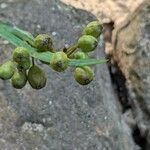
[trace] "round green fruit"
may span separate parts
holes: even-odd
[[[42,69],[41,70],[38,66],[34,65],[29,69],[28,76],[28,81],[32,88],[35,89],[40,89],[44,87],[45,87],[47,79],[46,75],[45,74]]]
[[[20,70],[28,70],[30,68],[31,64],[31,63],[30,59],[23,62],[17,63],[17,69]]]
[[[78,41],[78,47],[84,52],[91,52],[92,51],[97,47],[98,43],[97,39],[94,37],[90,35],[84,35],[80,37]]]
[[[87,85],[88,84],[92,81],[94,77],[94,73],[92,69],[91,68],[87,66],[82,66],[84,67],[78,67],[76,68],[74,73],[74,77],[77,82],[82,85]]]
[[[34,45],[38,50],[40,52],[50,51],[53,52],[53,44],[52,40],[50,36],[46,34],[41,34],[37,36],[34,40]]]
[[[57,52],[55,53],[54,53],[50,61],[50,65],[53,70],[60,72],[62,72],[66,70],[68,66],[69,60],[69,59],[65,53],[63,52]]]
[[[0,66],[0,78],[4,80],[6,80],[10,79],[13,75],[15,71],[15,66],[13,62],[11,61],[9,61],[5,63]]]
[[[30,55],[27,49],[23,47],[17,47],[13,52],[13,61],[18,62],[16,63],[24,62],[28,60],[29,60],[30,56]]]
[[[90,22],[84,29],[82,33],[84,35],[90,35],[96,38],[98,38],[102,32],[102,28],[101,24],[97,21],[92,21],[94,22]]]
[[[27,81],[27,76],[25,71],[16,71],[12,77],[11,80],[12,86],[17,89],[21,89],[26,85]]]
[[[77,52],[73,55],[74,60],[75,59],[84,59],[88,58],[88,54],[85,53],[81,51],[79,51]]]

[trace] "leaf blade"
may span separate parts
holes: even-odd
[[[44,53],[37,52],[37,49],[31,46],[33,41],[33,36],[29,33],[20,29],[19,28],[12,25],[8,23],[3,23],[5,22],[0,21],[0,36],[4,38],[12,44],[17,47],[23,47],[27,48],[31,56],[38,59],[42,61],[48,62],[49,63],[51,58],[53,54],[54,53],[48,52],[42,52]],[[69,63],[69,66],[80,66],[89,65],[102,64],[107,62],[107,60],[103,59],[85,59],[79,60],[71,59]]]
[[[7,32],[11,33],[24,41],[25,41],[31,44],[32,46],[33,44],[33,40],[34,38],[31,33],[28,32],[18,28],[18,27],[15,26],[10,23],[6,22],[0,21],[0,28],[2,28],[6,30]]]

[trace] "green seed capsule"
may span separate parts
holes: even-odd
[[[30,60],[31,59],[27,60],[24,62],[17,63],[17,69],[20,70],[28,70],[30,68],[31,64]]]
[[[23,62],[29,60],[30,55],[27,49],[22,47],[18,47],[14,50],[13,55],[13,60],[18,63]]]
[[[50,51],[53,52],[53,44],[52,40],[50,36],[46,34],[41,34],[37,36],[34,40],[34,45],[38,50],[40,52]]]
[[[85,52],[91,52],[92,51],[97,47],[98,43],[97,39],[95,37],[88,35],[83,35],[83,36],[79,38],[78,43],[78,47],[81,48],[82,51]]]
[[[85,28],[86,29],[84,29],[82,34],[85,35],[90,35],[96,38],[98,38],[102,32],[102,27],[98,21],[92,21],[94,22],[90,22]]]
[[[52,69],[56,70],[54,71],[62,72],[66,70],[68,66],[69,60],[67,56],[64,52],[57,52],[55,53],[54,53],[52,57],[50,63],[50,67],[51,65]]]
[[[34,65],[29,69],[28,76],[28,81],[32,88],[35,89],[40,89],[44,87],[45,87],[47,79],[45,73],[44,74],[43,70],[41,70],[38,66]]]
[[[10,79],[13,75],[15,71],[15,66],[13,62],[11,61],[9,61],[5,63],[0,66],[0,78],[4,80],[6,80]]]
[[[27,81],[27,76],[25,71],[16,71],[12,77],[11,80],[12,86],[17,89],[21,89],[26,85]]]
[[[75,59],[84,59],[88,58],[88,55],[86,53],[79,51],[77,52],[73,55],[74,60]]]
[[[78,67],[76,68],[74,73],[74,77],[77,82],[82,85],[86,85],[90,83],[93,79],[94,78],[94,74],[93,70],[89,67],[87,66],[83,66],[85,67]]]

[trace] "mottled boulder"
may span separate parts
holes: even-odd
[[[125,76],[127,81],[127,86],[129,90],[131,99],[131,104],[136,123],[139,128],[140,128],[141,134],[143,137],[144,135],[147,140],[147,145],[146,150],[150,149],[150,134],[149,136],[150,130],[150,1],[148,0],[144,2],[133,12],[135,13],[130,14],[124,22],[114,30],[113,35],[113,43],[114,49],[113,54],[114,60],[118,62],[117,63],[121,69]]]
[[[146,0],[135,0],[137,1],[129,0],[124,1],[122,0],[93,0],[89,2],[89,0],[60,0],[63,2],[69,5],[71,5],[77,8],[78,8],[89,11],[90,12],[96,16],[98,17],[98,19],[104,23],[108,22],[112,20],[115,24],[116,26],[120,24],[121,22],[125,20],[129,13],[131,13],[135,11],[137,7],[141,5],[141,3],[145,1]]]
[[[110,80],[109,72],[106,64],[102,65],[97,65],[95,69],[96,75],[95,80],[89,85],[85,87],[80,86],[74,81],[71,68],[63,74],[54,72],[47,66],[38,63],[47,73],[49,79],[46,88],[38,91],[34,90],[28,84],[23,90],[16,90],[11,86],[9,81],[4,81],[0,80],[0,150],[6,150],[78,150],[135,150],[135,145],[131,137],[131,134],[129,129],[122,118],[120,108]],[[21,28],[29,31],[35,35],[39,33],[48,33],[53,35],[54,43],[59,49],[66,44],[73,44],[77,39],[81,32],[82,27],[89,21],[95,20],[94,16],[87,12],[69,7],[58,1],[50,0],[29,0],[31,1],[22,0],[8,1],[4,0],[5,6],[8,6],[0,10],[0,19],[12,22]],[[0,63],[11,57],[12,47],[6,42],[1,40],[0,49]],[[104,56],[104,48],[102,43],[100,43],[95,56],[103,58]]]

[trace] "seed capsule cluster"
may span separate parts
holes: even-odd
[[[89,53],[95,50],[98,44],[98,39],[102,31],[102,27],[98,21],[92,21],[94,22],[90,22],[84,29],[81,36],[78,41],[78,48],[80,48],[80,51],[79,51],[74,54],[74,58],[77,59],[85,59],[89,57]],[[82,85],[86,85],[90,83],[93,79],[94,77],[94,73],[92,69],[88,66],[84,66],[82,67],[77,67],[74,72],[74,77],[77,82]]]
[[[46,63],[42,61],[41,62],[48,65],[55,71],[59,72],[63,72],[67,69],[69,65],[70,59],[88,59],[89,57],[89,53],[95,50],[98,44],[98,39],[101,33],[102,29],[102,27],[98,21],[94,21],[90,23],[89,23],[84,29],[81,36],[78,40],[76,44],[70,47],[64,51],[55,51],[53,46],[53,42],[50,36],[46,34],[41,34],[36,37],[35,38],[33,42],[33,46],[38,50],[36,51],[40,53],[48,51],[52,52],[52,55],[49,63]],[[13,87],[17,89],[21,89],[25,86],[27,82],[30,84],[33,89],[40,89],[46,86],[47,78],[45,73],[40,67],[35,64],[34,59],[33,57],[32,60],[32,64],[31,61],[31,57],[28,49],[27,49],[23,47],[17,47],[13,52],[11,61],[4,62],[6,63],[0,65],[0,77],[2,80],[6,80],[11,79],[11,83]],[[94,77],[94,73],[91,67],[87,66],[77,66],[74,70],[74,77],[77,82],[82,85],[86,85],[90,83],[93,79]]]
[[[21,89],[26,85],[27,81],[28,81],[32,88],[36,89],[40,89],[44,87],[46,85],[46,81],[47,79],[45,73],[39,67],[34,64],[31,65],[30,56],[30,55],[27,49],[22,47],[18,47],[13,51],[12,60],[6,62],[0,66],[0,78],[4,80],[6,80],[10,79],[11,81],[12,86],[17,89]]]

